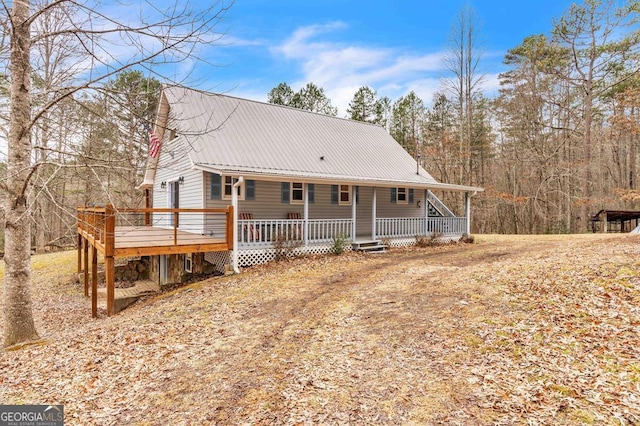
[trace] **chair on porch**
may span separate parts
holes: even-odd
[[[244,225],[243,229],[246,237],[245,240],[248,242],[256,242],[260,241],[260,234],[259,229],[256,228],[253,223],[249,223]],[[254,219],[253,214],[249,212],[239,212],[238,215],[239,219],[242,220],[253,221]]]
[[[296,224],[292,225],[291,229],[292,233],[294,239],[302,239],[303,229],[302,230],[302,225],[298,223],[299,224]],[[289,212],[286,217],[290,220],[302,220],[303,218],[301,213],[297,212]]]

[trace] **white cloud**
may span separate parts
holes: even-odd
[[[341,22],[332,22],[324,25],[315,25],[299,28],[287,40],[272,49],[273,53],[298,63],[302,76],[299,80],[290,84],[295,90],[308,82],[313,82],[324,89],[334,105],[338,107],[340,116],[345,115],[348,104],[359,87],[367,85],[377,90],[379,96],[388,96],[393,100],[413,90],[428,104],[431,100],[432,96],[439,86],[439,77],[443,73],[442,52],[410,52],[401,47],[387,46],[365,46],[352,43],[326,40],[334,33],[348,28],[346,24]]]

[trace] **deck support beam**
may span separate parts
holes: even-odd
[[[82,270],[82,249],[83,239],[82,234],[78,231],[77,238],[77,273],[79,274]]]
[[[107,295],[107,315],[110,316],[115,313],[114,305],[115,285],[115,261],[114,257],[115,251],[115,211],[112,205],[108,204],[105,209],[105,226],[104,230],[105,234],[105,275]]]
[[[92,254],[91,277],[91,294],[92,316],[93,318],[97,318],[97,291],[98,253],[97,249],[94,245],[92,248]]]
[[[88,257],[89,251],[89,245],[88,241],[84,238],[83,245],[84,260],[83,263],[84,267],[83,271],[84,281],[84,293],[85,297],[89,297],[89,261]]]

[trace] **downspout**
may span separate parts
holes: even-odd
[[[237,182],[233,184],[232,196],[233,218],[233,239],[232,262],[232,266],[234,273],[239,274],[238,261],[238,195],[238,189],[244,181],[244,177],[240,176],[237,181]]]

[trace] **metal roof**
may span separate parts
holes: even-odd
[[[195,168],[222,173],[232,173],[274,179],[289,177],[310,181],[359,182],[375,182],[380,185],[414,186],[459,191],[481,191],[481,188],[445,184],[440,184],[427,172],[380,126],[277,105],[172,86],[165,88],[163,93],[169,105],[168,128],[176,131],[176,135],[188,144],[190,160]]]

